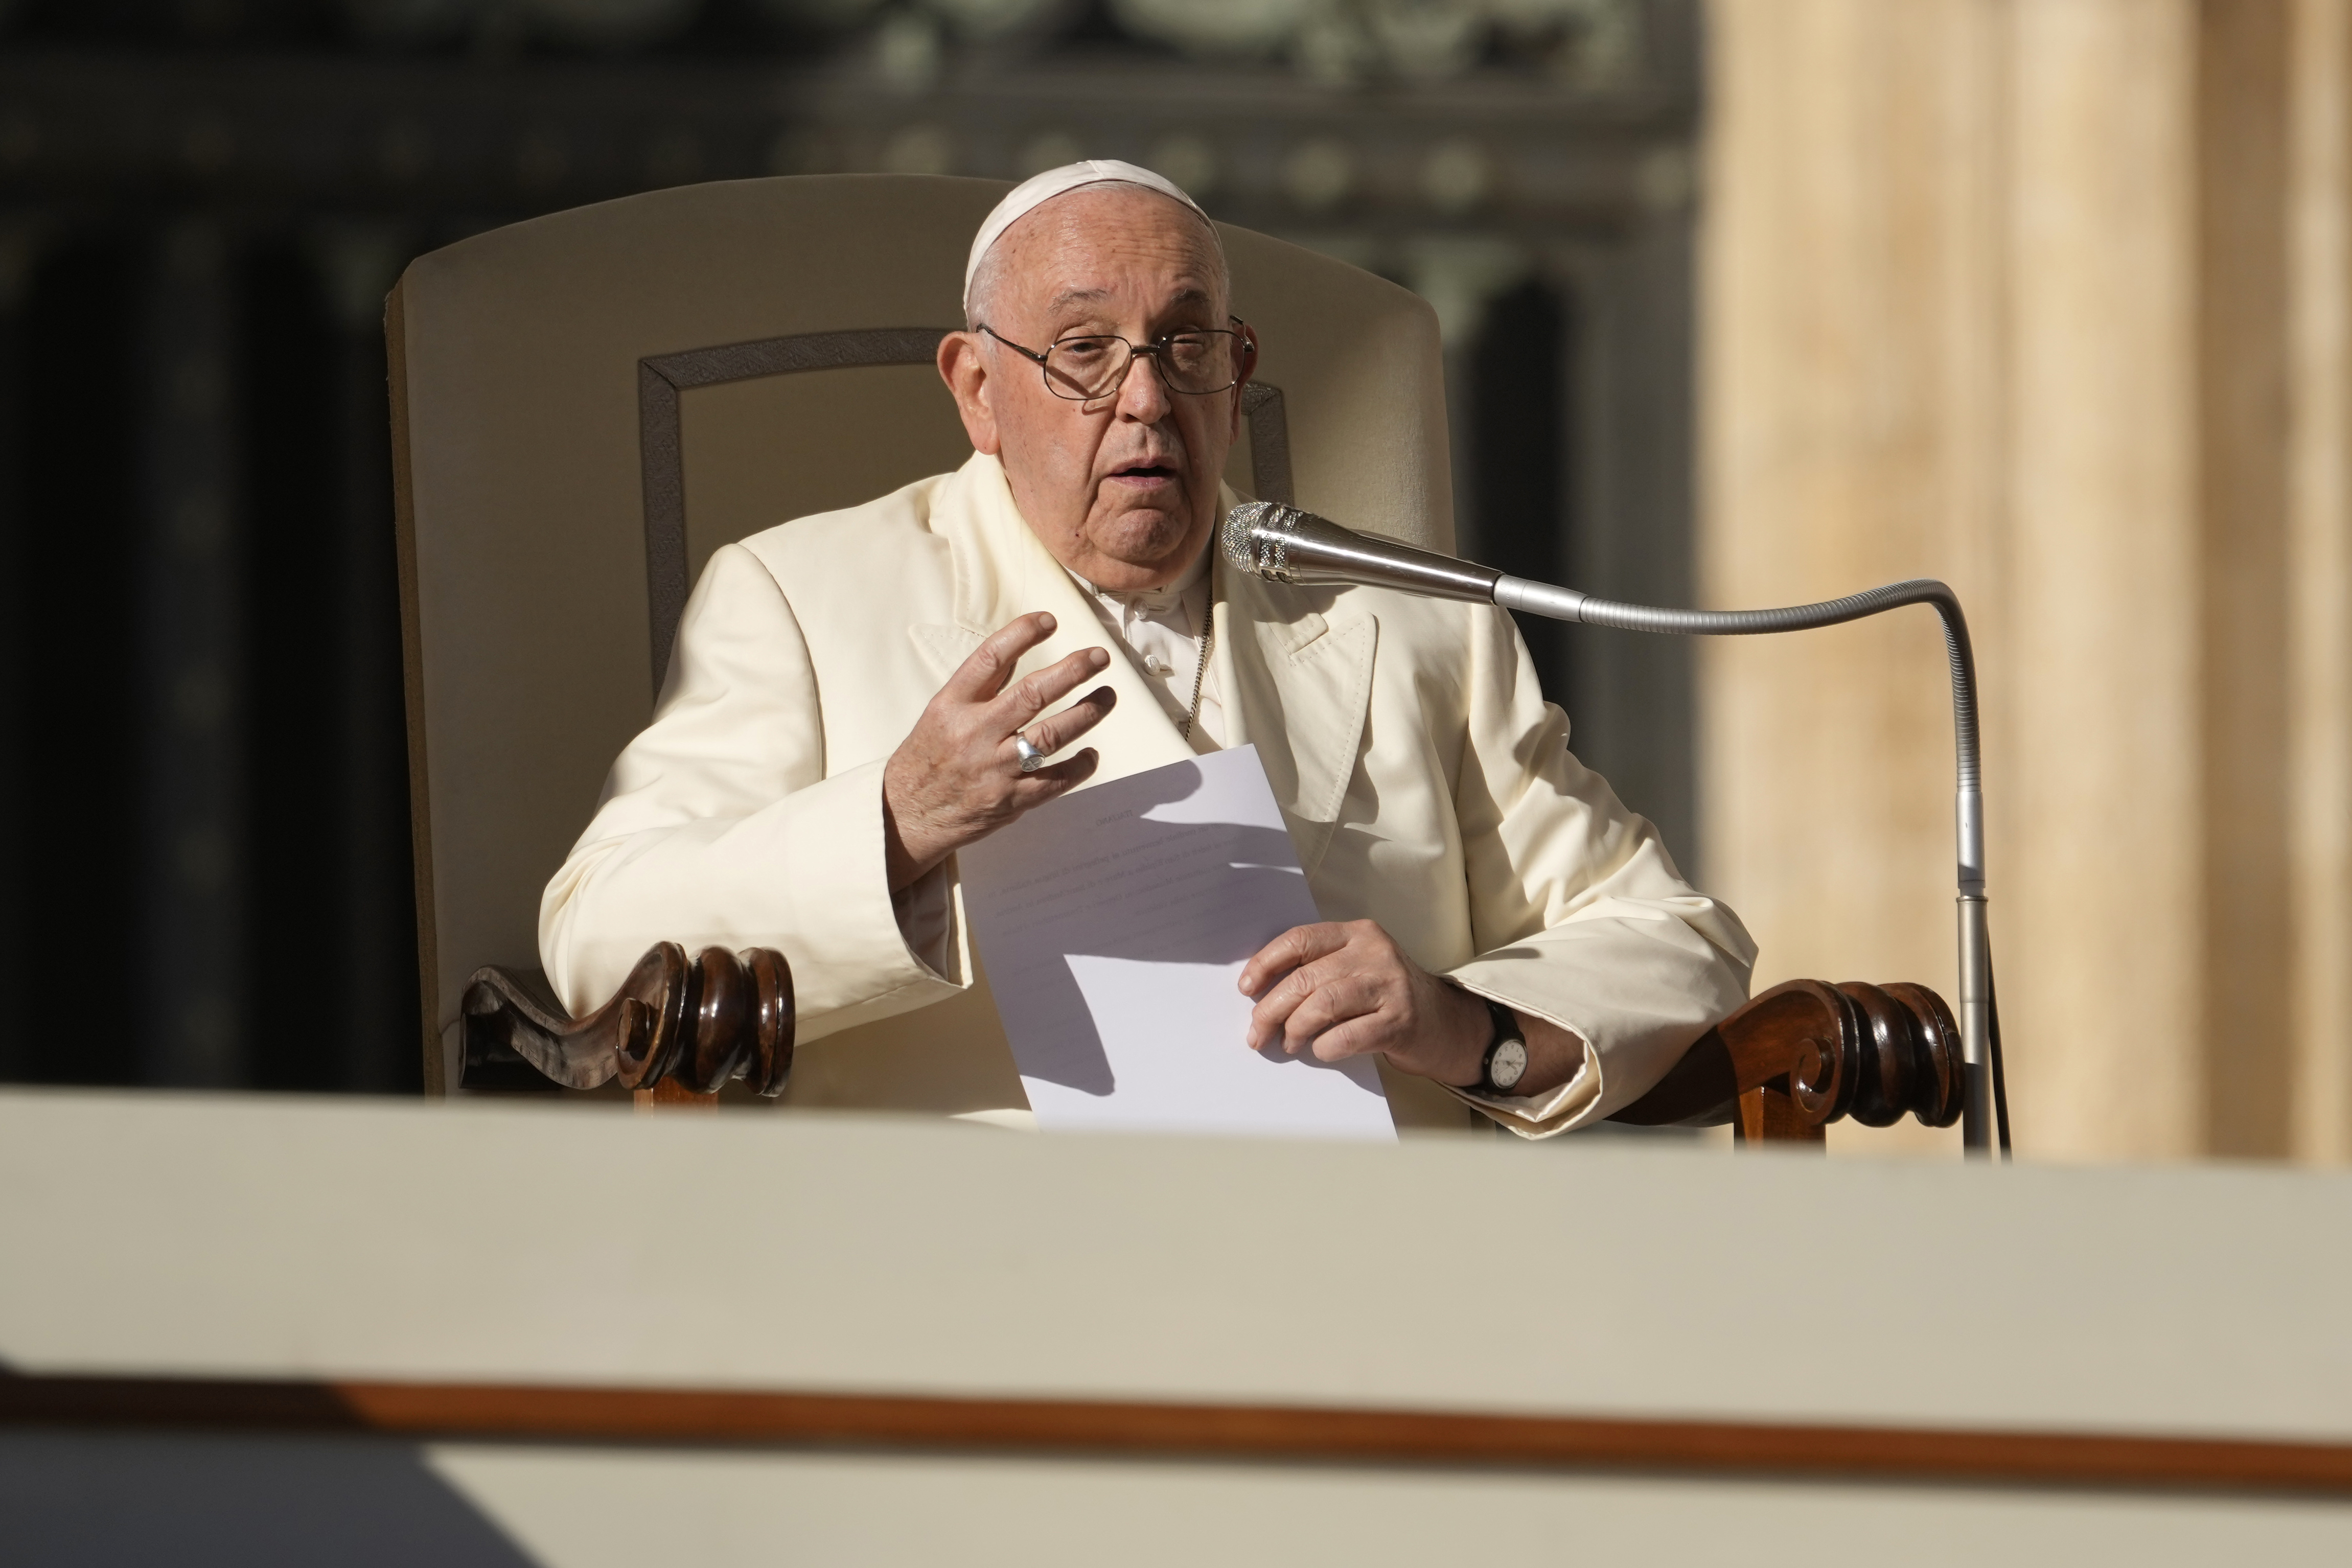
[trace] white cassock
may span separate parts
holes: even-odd
[[[1702,1031],[1744,1001],[1754,946],[1733,913],[1684,883],[1654,831],[1567,750],[1568,720],[1543,699],[1529,658],[1505,611],[1370,589],[1284,587],[1204,561],[1198,577],[1156,595],[1097,595],[1062,568],[1020,517],[997,460],[978,454],[963,466],[853,510],[794,521],[716,552],[688,604],[656,718],[614,763],[597,813],[542,898],[540,947],[550,980],[575,1013],[603,1003],[652,943],[781,948],[795,971],[801,1049],[785,1103],[1016,1119],[1027,1103],[969,938],[952,858],[894,900],[884,871],[882,767],[943,681],[984,637],[1024,612],[1051,611],[1058,629],[1020,664],[1024,675],[1089,645],[1108,648],[1116,707],[1085,742],[1101,753],[1097,781],[1126,776],[1223,745],[1256,744],[1324,917],[1375,920],[1423,967],[1570,1031],[1586,1044],[1582,1069],[1562,1089],[1534,1100],[1473,1096],[1381,1067],[1399,1127],[1470,1126],[1474,1110],[1524,1134],[1544,1136],[1605,1116],[1644,1093]],[[1203,605],[1213,604],[1212,647],[1193,741],[1183,739]]]

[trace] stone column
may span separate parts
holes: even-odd
[[[2006,303],[2006,493],[1994,521],[2003,658],[1989,699],[1996,707],[1996,923],[2004,965],[2013,1119],[2026,1152],[2078,1157],[2178,1156],[2201,1148],[2206,1014],[2196,305],[2196,8],[2183,0],[2031,0],[2011,11],[2004,74],[2007,114],[1997,288]]]
[[[2290,371],[2287,579],[2288,845],[2291,872],[2292,1148],[2303,1159],[2352,1161],[2352,4],[2346,0],[2296,0],[2290,23],[2291,112],[2288,147]]]
[[[1993,918],[2020,1148],[2056,1157],[2352,1157],[2352,0],[1717,0],[1706,258],[1702,567],[1709,603],[1746,605],[1818,597],[1903,574],[1945,575],[1969,604],[1983,659]],[[1948,837],[1932,635],[1923,620],[1706,649],[1702,731],[1710,866],[1765,944],[1763,973],[1952,978],[1942,920]],[[1852,1148],[1902,1142],[1853,1131],[1832,1141]]]
[[[2204,1149],[2221,1155],[2273,1156],[2288,1152],[2294,1057],[2293,910],[2289,872],[2289,603],[2290,382],[2289,173],[2291,0],[2209,0],[2199,8],[2196,66],[2197,276],[2201,640],[2206,1029],[2202,1039]]]
[[[2278,133],[2279,7],[2176,0],[1718,1],[1714,9],[1709,206],[1703,274],[1703,579],[1706,603],[1746,605],[1818,598],[1907,574],[1945,576],[1969,607],[1983,665],[1992,910],[2018,1142],[2024,1152],[2074,1158],[2283,1152],[2284,1030],[2278,958],[2284,952],[2280,625],[2284,602]],[[1760,982],[1797,973],[1951,983],[1949,744],[1934,624],[1925,616],[1705,651],[1702,732],[1709,866],[1765,945]],[[1928,1140],[1852,1130],[1832,1140],[1850,1148]]]
[[[1900,577],[1937,574],[1953,582],[1973,613],[1988,684],[1990,799],[2000,812],[2018,787],[2006,739],[2000,542],[2006,416],[2000,183],[2007,42],[1998,8],[1980,0],[1724,0],[1711,8],[1709,108],[1700,268],[1700,602],[1741,608],[1817,600]],[[1702,837],[1707,882],[1745,917],[1763,945],[1758,986],[1791,976],[1921,980],[1954,995],[1951,731],[1941,639],[1931,612],[1911,611],[1851,626],[1774,638],[1706,641],[1698,645]],[[2017,841],[1998,816],[1991,847],[1997,947],[2011,992],[2032,984],[2013,885]],[[1872,1134],[1839,1128],[1832,1146],[1903,1138],[1957,1147],[1957,1134]],[[2012,1037],[2031,1036],[2011,1001]]]

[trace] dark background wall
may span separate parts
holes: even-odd
[[[1349,0],[1238,12],[1151,0],[0,0],[0,1079],[414,1092],[420,1080],[381,300],[407,258],[471,232],[583,202],[702,179],[871,168],[1014,177],[1079,156],[1125,156],[1171,173],[1220,216],[1381,270],[1431,298],[1446,335],[1463,549],[1507,570],[1622,597],[1689,603],[1690,226],[1698,39],[1689,0]],[[1576,721],[1576,748],[1694,859],[1689,672],[1683,647],[1538,624],[1528,629],[1549,689]]]

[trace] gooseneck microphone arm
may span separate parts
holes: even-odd
[[[1367,535],[1277,503],[1251,501],[1233,509],[1223,529],[1223,552],[1236,568],[1276,581],[1303,584],[1360,584],[1496,605],[1556,619],[1631,631],[1692,636],[1748,636],[1835,626],[1909,605],[1930,605],[1942,621],[1950,668],[1955,730],[1959,1015],[1968,1080],[1962,1138],[1970,1153],[2009,1152],[2010,1138],[1988,927],[1977,688],[1972,647],[1963,611],[1952,589],[1937,579],[1915,579],[1813,605],[1746,611],[1668,609],[1616,603]]]

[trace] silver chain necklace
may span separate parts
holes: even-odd
[[[1202,624],[1199,656],[1196,665],[1195,681],[1189,710],[1180,728],[1180,735],[1188,742],[1200,713],[1205,672],[1213,645],[1213,573],[1208,579],[1209,593]]]

